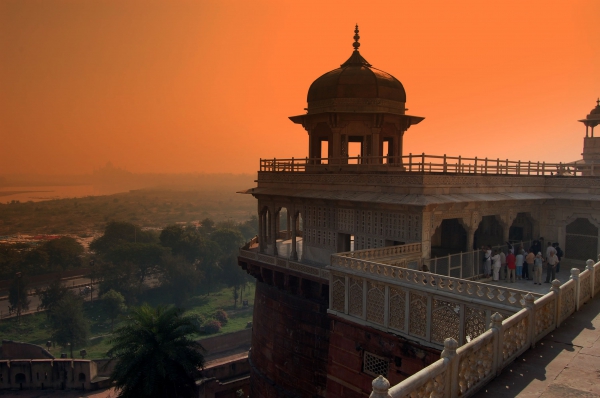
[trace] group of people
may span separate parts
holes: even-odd
[[[514,246],[507,242],[508,248],[506,252],[500,248],[493,251],[491,245],[484,249],[484,274],[488,277],[492,277],[493,281],[505,280],[513,283],[517,280],[533,280],[534,284],[542,285],[542,279],[543,269],[545,266],[547,271],[545,283],[551,283],[555,278],[556,273],[560,272],[560,261],[564,254],[558,243],[553,243],[549,242],[544,254],[541,251],[541,244],[537,241],[532,245],[527,252],[520,246],[515,249]]]

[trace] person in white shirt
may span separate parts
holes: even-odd
[[[500,257],[501,267],[499,279],[506,280],[508,272],[507,271],[506,255],[502,249],[500,252]]]
[[[546,261],[548,261],[548,260],[551,255],[551,253],[556,253],[556,251],[552,245],[552,243],[550,242],[548,242],[548,245],[546,249]]]
[[[496,249],[492,258],[493,277],[493,281],[498,281],[499,279],[499,272],[501,268],[501,259],[500,255]]]
[[[486,277],[490,277],[492,268],[491,266],[492,264],[492,253],[491,246],[488,245],[484,256],[484,273]]]
[[[549,256],[547,260],[547,275],[545,283],[551,283],[555,278],[555,269],[556,265],[558,262],[558,258],[555,251],[552,251]]]

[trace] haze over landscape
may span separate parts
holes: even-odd
[[[350,56],[354,23],[360,24],[361,54],[373,65],[394,75],[405,85],[409,113],[427,118],[405,134],[405,152],[555,161],[579,160],[584,129],[577,121],[586,116],[600,94],[600,2],[594,0],[481,2],[401,1],[378,2],[367,7],[362,2],[196,1],[38,1],[2,0],[0,8],[0,175],[27,174],[90,174],[110,163],[131,173],[255,173],[259,158],[306,156],[307,134],[286,117],[303,113],[308,87],[324,71],[336,68]]]

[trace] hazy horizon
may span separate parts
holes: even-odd
[[[426,118],[404,134],[404,152],[555,162],[580,160],[585,129],[577,120],[586,117],[600,95],[600,1],[588,0],[482,2],[478,0],[442,1],[392,1],[375,3],[306,1],[300,3],[263,0],[249,3],[232,1],[102,0],[1,0],[0,11],[0,175],[90,175],[110,161],[115,167],[137,174],[227,173],[256,174],[260,158],[305,158],[308,145],[306,132],[287,117],[304,113],[308,88],[315,79],[343,63],[351,54],[355,22],[360,26],[361,53],[373,66],[397,77],[406,88],[408,113]]]

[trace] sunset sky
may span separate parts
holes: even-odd
[[[62,174],[88,173],[109,163],[133,172],[214,172],[255,173],[262,158],[307,156],[307,133],[287,118],[304,112],[308,87],[319,76],[343,63],[351,54],[355,22],[360,25],[361,53],[372,65],[397,77],[406,88],[408,113],[426,118],[421,124],[411,127],[405,135],[404,152],[570,162],[580,158],[585,128],[577,120],[586,117],[600,95],[600,0],[406,1],[304,1],[55,0],[0,0],[0,174],[21,173]]]

